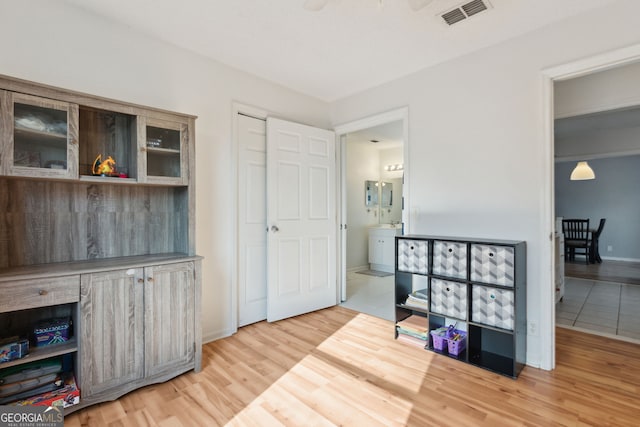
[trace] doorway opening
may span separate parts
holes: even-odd
[[[545,163],[545,187],[547,196],[543,210],[547,212],[542,225],[542,234],[551,237],[550,244],[542,250],[542,256],[547,256],[551,267],[548,271],[549,287],[541,287],[540,328],[543,332],[541,357],[541,368],[546,369],[553,369],[555,365],[555,327],[556,323],[555,300],[555,275],[558,262],[553,242],[553,231],[560,231],[554,225],[556,221],[555,196],[555,161],[554,157],[555,149],[554,128],[555,112],[557,107],[554,103],[554,83],[560,82],[629,64],[640,61],[640,45],[635,45],[566,64],[543,70],[543,94],[546,120],[545,125],[545,148],[547,161]]]
[[[335,129],[340,146],[341,184],[341,249],[340,253],[341,279],[341,304],[348,308],[389,320],[395,319],[394,300],[395,237],[408,229],[404,209],[408,198],[406,125],[406,108],[395,112],[373,117]]]
[[[632,63],[554,83],[554,104],[558,106],[554,119],[555,197],[556,233],[562,233],[562,219],[590,220],[585,236],[591,242],[584,254],[564,258],[563,274],[557,278],[555,315],[557,326],[629,341],[640,342],[640,318],[637,314],[637,307],[640,302],[640,247],[637,242],[640,235],[637,213],[640,208],[640,195],[635,189],[640,177],[640,94],[627,89],[634,86],[640,67],[640,63]],[[587,161],[595,174],[595,178],[571,181],[570,176],[578,161]],[[626,85],[622,103],[617,85]],[[562,260],[564,254],[557,253],[556,260]]]

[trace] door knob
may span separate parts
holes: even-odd
[[[271,228],[271,231],[274,232],[278,232],[279,230],[280,229],[276,226],[274,224]]]

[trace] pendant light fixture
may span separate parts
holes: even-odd
[[[586,161],[579,161],[576,166],[572,172],[570,176],[570,180],[590,180],[595,179],[595,174],[593,170]]]

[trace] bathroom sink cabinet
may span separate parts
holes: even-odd
[[[80,401],[65,409],[67,413],[95,403],[112,400],[134,389],[171,378],[190,370],[201,370],[201,258],[195,254],[195,117],[74,92],[0,75],[0,294],[0,339],[14,336],[31,339],[29,356],[0,364],[0,374],[34,361],[62,358],[63,371],[73,375],[80,392]],[[34,324],[61,316],[71,320],[70,339],[64,343],[35,348],[33,336]],[[116,165],[95,175],[96,166],[110,156]]]
[[[394,272],[395,254],[395,236],[400,234],[400,228],[384,227],[373,227],[369,229],[368,259],[371,270],[382,271],[392,273]]]

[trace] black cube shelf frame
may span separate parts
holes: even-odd
[[[457,355],[449,355],[446,348],[441,351],[434,349],[434,343],[430,332],[424,348],[515,379],[526,363],[526,245],[525,241],[476,239],[442,236],[406,235],[396,237],[395,288],[396,323],[414,315],[423,317],[429,332],[455,323],[457,329],[467,331],[466,348]],[[409,293],[426,287],[429,298],[428,309],[405,305]]]

